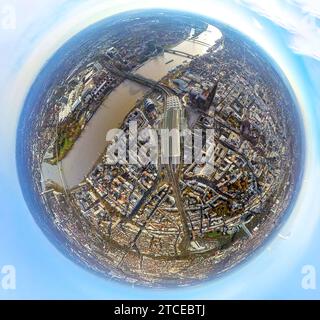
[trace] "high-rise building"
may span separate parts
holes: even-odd
[[[218,83],[219,82],[216,82],[209,94],[206,101],[205,105],[205,109],[208,110],[213,102],[215,96],[217,91]]]

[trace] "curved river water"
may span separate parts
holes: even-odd
[[[89,122],[71,150],[58,166],[53,166],[46,163],[42,164],[42,174],[44,180],[49,179],[68,188],[71,188],[79,184],[90,171],[93,166],[106,147],[106,133],[111,129],[119,127],[127,114],[134,106],[137,100],[143,97],[149,89],[126,79],[106,97],[102,104]],[[185,57],[165,52],[165,53],[149,60],[134,72],[152,80],[158,81],[162,78],[172,69],[180,65],[185,61],[190,61]],[[212,25],[208,25],[208,29],[195,38],[196,42],[190,39],[184,41],[172,48],[193,55],[204,55],[210,47],[199,42],[200,41],[212,46],[220,39],[222,35],[220,31]]]

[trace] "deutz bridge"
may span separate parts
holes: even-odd
[[[208,48],[212,46],[211,45],[207,43],[200,40],[191,38],[192,39],[188,39],[185,41],[192,42],[208,47]]]
[[[191,59],[193,59],[195,56],[185,52],[179,50],[171,49],[165,49],[164,51],[168,53],[172,53],[173,54],[178,55]]]

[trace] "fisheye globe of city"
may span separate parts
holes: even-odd
[[[246,261],[261,250],[290,213],[298,193],[302,154],[302,129],[295,99],[278,66],[253,42],[235,30],[218,22],[189,13],[164,10],[149,10],[123,13],[108,18],[93,25],[74,36],[53,55],[36,78],[26,99],[18,127],[17,158],[19,177],[25,199],[34,218],[48,238],[60,251],[75,262],[105,278],[148,287],[163,287],[193,285],[205,280],[212,280]]]

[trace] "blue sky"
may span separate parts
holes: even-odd
[[[137,299],[202,298],[206,299],[219,298],[243,299],[248,298],[320,298],[320,279],[316,290],[306,290],[301,287],[303,265],[312,265],[320,274],[320,259],[318,247],[320,236],[318,184],[320,180],[320,128],[318,124],[320,119],[320,45],[317,41],[320,33],[320,1],[298,0],[211,0],[195,1],[187,0],[161,1],[161,7],[191,11],[221,20],[246,34],[257,42],[275,60],[286,76],[297,98],[303,119],[307,143],[306,168],[302,188],[295,208],[280,233],[265,250],[241,268],[228,274],[220,279],[190,288],[163,290],[133,288],[100,278],[84,270],[66,258],[49,242],[35,223],[24,202],[17,179],[15,164],[15,144],[17,123],[24,99],[35,77],[48,58],[69,38],[87,26],[107,16],[131,9],[159,7],[159,1],[147,0],[118,0],[114,1],[82,0],[0,0],[0,67],[1,71],[0,86],[0,148],[1,152],[0,167],[0,270],[3,265],[15,265],[17,275],[16,290],[3,290],[0,284],[0,299],[23,298],[46,298]],[[14,13],[16,22],[15,28],[7,30],[5,21],[9,8]]]

